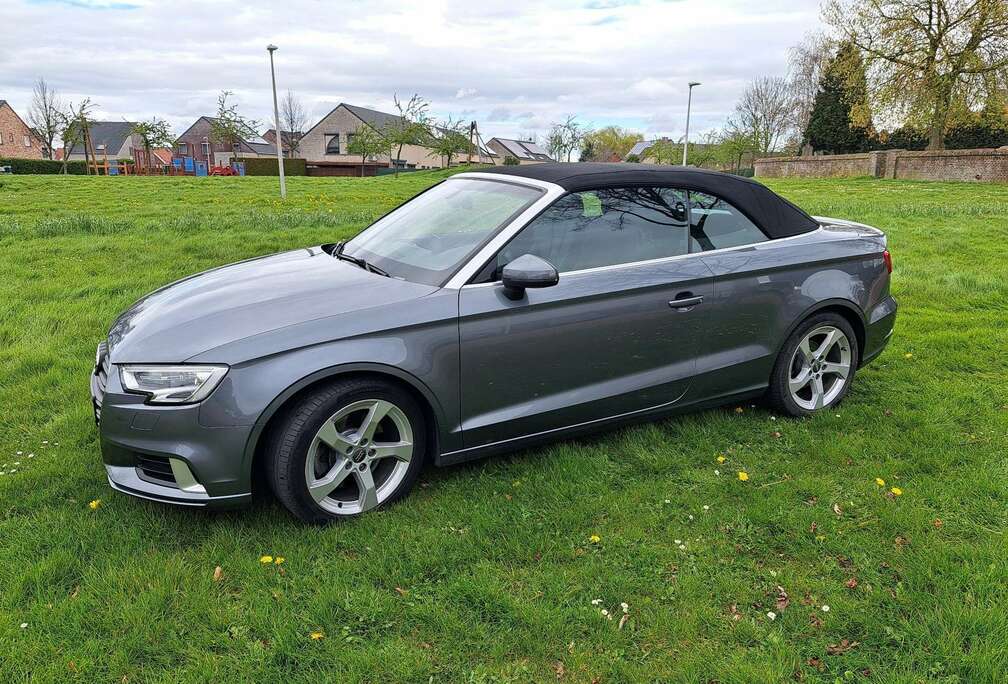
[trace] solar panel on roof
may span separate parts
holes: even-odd
[[[515,155],[520,158],[525,158],[529,156],[522,146],[511,140],[501,139],[500,142],[510,153]]]
[[[530,142],[526,142],[522,144],[533,154],[545,155],[548,156],[548,154],[545,150],[535,143]]]

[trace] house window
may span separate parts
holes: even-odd
[[[346,135],[347,149],[349,152],[349,149],[356,134],[354,133],[347,133]]]
[[[188,155],[188,144],[186,143],[179,143],[178,146],[179,154],[182,155]]]
[[[325,153],[328,154],[341,154],[340,149],[340,139],[338,134],[333,134],[335,135],[328,136]]]
[[[203,156],[207,159],[209,159],[210,146],[208,142],[202,142],[201,145]]]
[[[29,148],[31,147],[31,142],[30,137],[26,135],[27,136],[23,136],[23,141],[24,147]]]

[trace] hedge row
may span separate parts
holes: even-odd
[[[13,174],[60,174],[63,170],[63,162],[54,160],[22,159],[0,159],[0,166],[10,166]],[[67,173],[74,175],[86,175],[86,168],[84,160],[68,161],[67,166]]]
[[[279,176],[277,158],[272,158],[238,158],[237,161],[245,163],[245,174],[248,176]],[[307,176],[306,159],[284,159],[284,171],[286,176]]]

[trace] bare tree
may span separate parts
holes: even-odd
[[[396,177],[400,167],[398,161],[401,160],[402,150],[405,145],[421,145],[431,140],[431,134],[427,112],[429,104],[415,92],[408,101],[404,102],[399,99],[397,94],[394,94],[394,103],[400,115],[398,120],[386,128],[384,132],[391,146],[396,149],[395,159],[390,159],[390,164],[394,165]]]
[[[62,174],[67,176],[68,170],[68,158],[73,147],[77,144],[81,144],[85,152],[85,162],[87,162],[87,131],[90,120],[91,113],[94,107],[89,98],[85,98],[76,106],[70,103],[58,113],[59,119],[58,127],[60,131],[61,143],[63,147]]]
[[[236,147],[243,141],[259,134],[255,131],[259,126],[259,122],[245,117],[238,112],[237,104],[229,103],[229,99],[233,92],[226,90],[222,90],[218,98],[218,108],[215,118],[211,121],[210,132],[210,138],[214,143],[227,145],[231,151],[233,158],[237,156]]]
[[[793,127],[794,100],[788,83],[784,78],[764,76],[754,79],[747,87],[735,108],[734,117],[735,126],[749,134],[754,142],[757,152],[765,154],[778,149]]]
[[[929,149],[942,149],[950,112],[956,103],[974,98],[983,90],[992,76],[1002,75],[1008,67],[1008,3],[1004,0],[828,0],[823,11],[824,19],[864,53],[869,86],[875,101],[899,114],[924,121],[929,131]]]
[[[565,156],[567,162],[570,162],[573,151],[579,147],[587,132],[577,120],[576,115],[568,115],[563,122],[553,124],[547,136],[546,147],[558,161],[563,161]]]
[[[277,131],[276,134],[282,149],[285,144],[289,151],[289,156],[294,157],[299,151],[300,141],[308,122],[308,116],[300,100],[293,91],[288,90],[280,103],[280,116],[281,126],[285,131]]]
[[[468,127],[464,122],[455,120],[451,117],[434,127],[435,135],[431,143],[431,155],[440,157],[446,161],[445,167],[451,167],[452,157],[468,152],[471,148],[470,138],[467,134]]]
[[[809,32],[803,40],[789,49],[788,58],[789,63],[788,74],[788,81],[794,100],[794,132],[800,137],[807,128],[813,107],[823,74],[835,50],[835,40],[821,32]]]
[[[44,78],[39,78],[34,85],[32,101],[28,113],[29,123],[44,144],[43,154],[49,159],[53,159],[53,144],[61,128],[63,105],[54,89],[50,88]]]

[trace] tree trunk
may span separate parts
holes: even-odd
[[[952,82],[942,82],[935,95],[934,109],[932,113],[927,150],[944,150],[944,133],[952,98]]]

